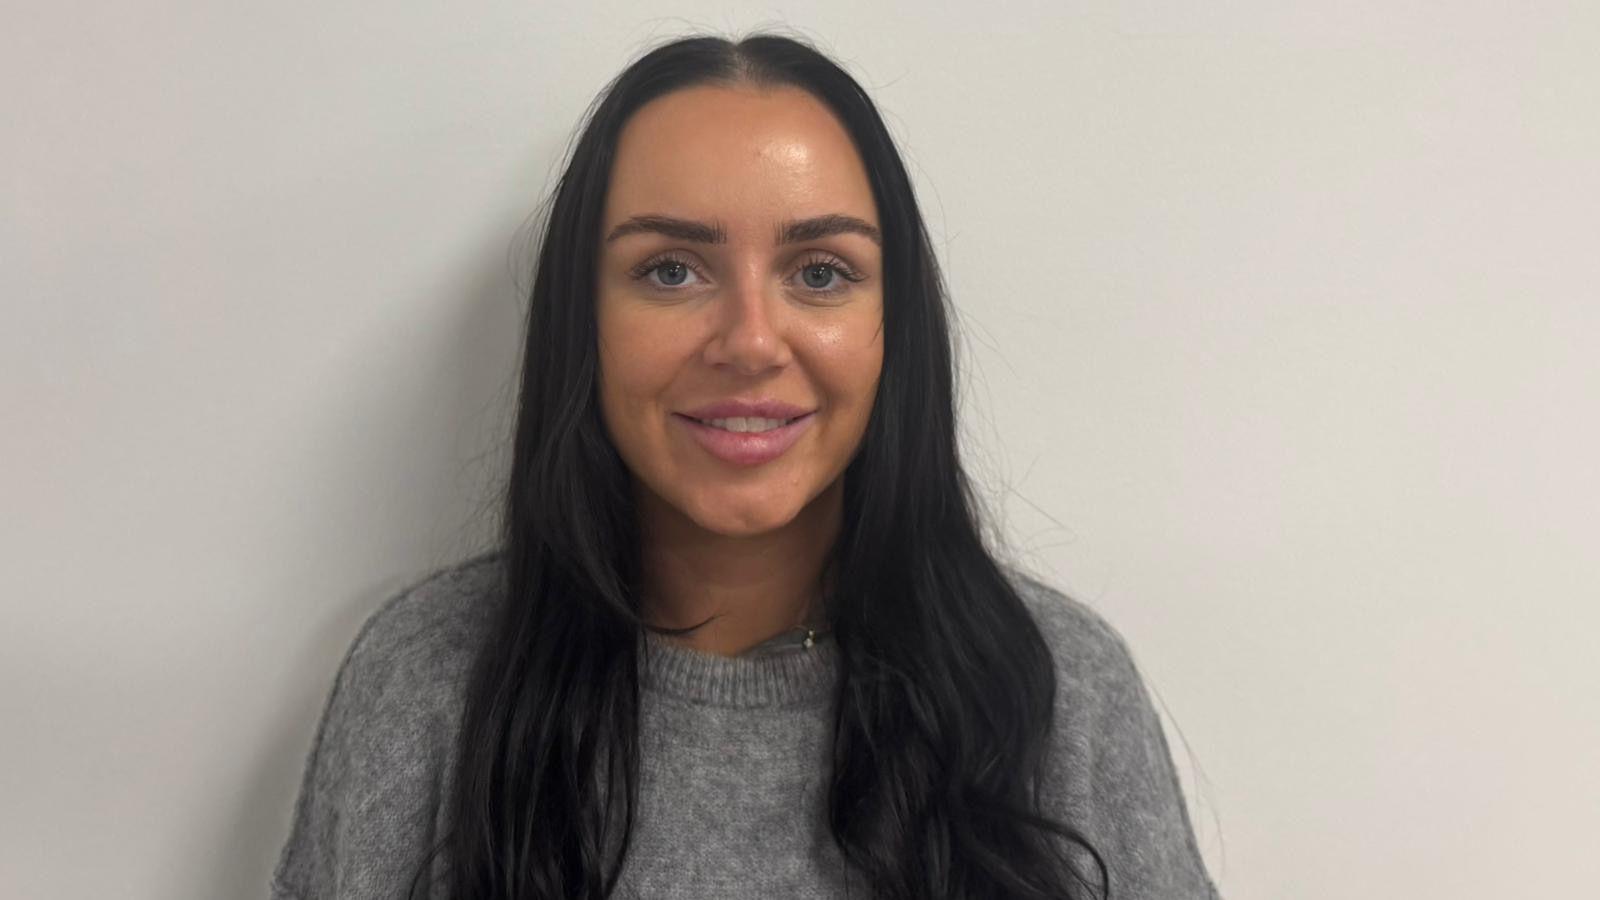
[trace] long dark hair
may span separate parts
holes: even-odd
[[[598,410],[598,347],[594,305],[602,210],[620,131],[638,107],[668,92],[698,84],[798,86],[829,107],[850,134],[869,176],[883,236],[884,354],[875,402],[863,440],[844,475],[843,520],[823,610],[839,648],[842,670],[836,697],[828,824],[841,851],[879,898],[1077,898],[1091,885],[1109,894],[1106,863],[1077,830],[1040,813],[1038,789],[1050,731],[1056,681],[1050,651],[1017,590],[985,544],[977,505],[958,457],[948,300],[906,170],[873,103],[852,76],[802,39],[761,33],[736,41],[701,35],[660,45],[631,63],[595,101],[554,194],[531,293],[510,476],[502,517],[503,601],[468,680],[445,841],[449,896],[458,900],[608,897],[626,858],[638,795],[641,619],[635,606],[641,555],[628,471],[606,435]],[[1087,850],[1101,873],[1096,886],[1076,870],[1069,845]]]

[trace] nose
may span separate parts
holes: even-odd
[[[773,368],[787,365],[793,356],[781,330],[782,300],[770,295],[771,290],[759,273],[747,270],[717,297],[714,333],[706,348],[705,359],[709,365],[733,368],[742,374],[756,375]]]

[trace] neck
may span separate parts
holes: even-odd
[[[786,631],[815,623],[818,617],[825,568],[842,521],[842,480],[829,487],[783,527],[757,535],[729,536],[706,531],[658,498],[643,499],[639,506],[642,544],[643,611],[648,621],[659,627],[683,628],[706,623],[690,633],[669,638],[697,650],[727,656],[737,655]]]

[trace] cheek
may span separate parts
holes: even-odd
[[[871,315],[864,315],[817,332],[814,347],[820,369],[828,380],[827,388],[837,401],[853,406],[871,402],[881,372],[883,353],[881,318]]]
[[[602,404],[608,426],[614,433],[637,430],[652,419],[645,411],[662,404],[687,352],[681,335],[647,316],[633,315],[624,310],[610,312],[603,305],[597,320]]]
[[[639,356],[635,330],[625,316],[607,315],[603,311],[597,319],[602,407],[609,427],[615,435],[619,425],[626,427],[632,420],[627,411],[645,389],[650,368]]]

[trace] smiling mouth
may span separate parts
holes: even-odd
[[[673,414],[684,425],[691,440],[711,456],[729,464],[742,467],[759,466],[782,457],[811,427],[814,411],[789,419],[767,419],[756,417],[735,417],[704,420],[678,413]]]
[[[806,414],[786,419],[751,417],[739,417],[702,419],[686,416],[690,420],[706,426],[734,433],[763,433],[784,427],[811,414]]]

